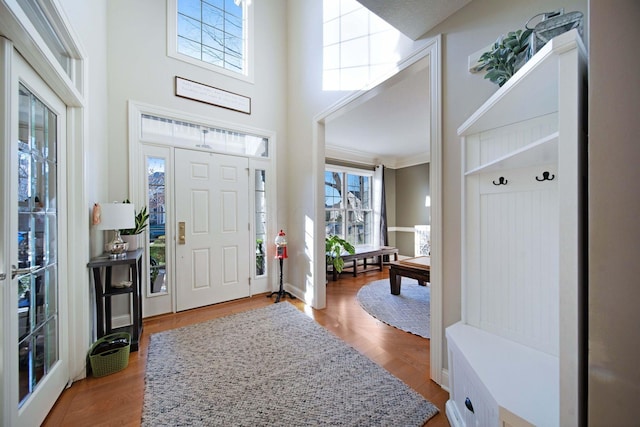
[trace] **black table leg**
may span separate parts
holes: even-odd
[[[282,297],[288,296],[292,299],[295,299],[295,296],[288,292],[283,289],[283,258],[279,258],[280,270],[280,275],[279,290],[273,292],[266,296],[270,298],[270,297],[274,295],[277,295],[275,303],[279,302]]]

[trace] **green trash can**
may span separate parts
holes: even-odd
[[[96,341],[91,347],[89,351],[89,356],[91,368],[94,377],[101,377],[123,370],[128,366],[131,338],[130,334],[125,332],[119,332],[104,336]]]

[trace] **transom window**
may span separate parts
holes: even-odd
[[[157,116],[143,113],[140,117],[140,138],[144,141],[186,148],[194,148],[229,154],[243,155],[249,157],[269,157],[269,139],[265,137],[238,132],[221,128],[216,128],[193,122],[187,122],[166,117]]]
[[[168,0],[169,9],[169,41],[168,52],[169,56],[209,68],[235,77],[239,76],[248,76],[248,39],[247,34],[249,1],[245,0]]]
[[[326,235],[337,235],[344,238],[356,246],[372,245],[373,220],[372,195],[373,172],[365,171],[346,170],[332,167],[325,170],[325,211]]]

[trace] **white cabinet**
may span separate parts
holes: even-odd
[[[555,38],[545,46],[458,129],[463,144],[462,255],[462,320],[447,329],[451,393],[446,412],[452,425],[574,425],[578,424],[581,383],[582,307],[582,193],[584,188],[585,120],[582,107],[586,81],[586,53],[577,32],[573,30]]]

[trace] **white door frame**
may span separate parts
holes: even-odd
[[[68,75],[62,68],[40,34],[15,0],[0,0],[0,24],[7,39],[0,37],[0,53],[5,60],[3,66],[3,77],[0,81],[0,93],[7,94],[11,76],[6,58],[13,53],[14,48],[23,56],[29,65],[35,69],[45,82],[67,106],[67,139],[59,142],[66,145],[65,170],[59,170],[58,179],[66,181],[67,193],[66,205],[58,207],[67,211],[67,242],[73,242],[59,251],[66,256],[60,262],[65,262],[66,277],[59,277],[69,284],[67,304],[69,320],[66,335],[68,339],[66,343],[69,365],[69,383],[86,375],[86,352],[91,342],[91,319],[89,301],[89,278],[86,266],[89,260],[89,232],[86,190],[84,147],[85,135],[89,133],[89,120],[85,112],[85,79],[87,72],[84,53],[67,21],[55,0],[42,0],[39,5],[47,11],[46,19],[57,32],[56,36],[63,39],[74,71]],[[8,393],[15,392],[4,388],[4,374],[0,373],[0,411],[3,415],[0,425],[10,414]],[[11,261],[4,243],[0,249],[0,273],[10,274]],[[0,120],[6,121],[9,105],[7,96],[0,100]],[[2,126],[0,149],[6,150],[10,127]],[[4,294],[9,281],[0,281],[0,295]],[[7,182],[9,171],[3,171],[2,182]],[[8,231],[9,224],[3,220],[2,227]],[[0,304],[4,304],[4,298],[0,296]],[[0,327],[4,325],[4,320],[0,320]],[[86,228],[77,225],[86,224]]]
[[[249,171],[250,211],[254,213],[253,190],[253,173],[258,169],[267,170],[267,236],[275,236],[277,232],[276,218],[277,184],[277,157],[276,153],[277,139],[275,132],[230,122],[215,121],[208,117],[191,114],[181,111],[130,100],[128,104],[128,113],[129,177],[129,199],[138,206],[146,205],[146,172],[144,167],[140,167],[149,148],[154,146],[158,153],[166,152],[170,163],[170,171],[174,173],[174,148],[190,148],[180,145],[175,145],[170,141],[153,141],[141,139],[141,118],[143,114],[174,119],[180,121],[205,125],[213,128],[228,129],[265,138],[269,140],[269,158],[247,156],[249,160]],[[166,229],[167,249],[167,262],[171,262],[167,277],[170,283],[167,293],[150,296],[147,291],[148,273],[148,259],[143,259],[143,317],[177,311],[175,285],[177,279],[175,275],[175,252],[172,246],[176,240],[175,219],[175,210],[171,207],[167,210]],[[267,278],[256,278],[252,273],[250,295],[272,291],[278,284],[277,271],[273,262],[267,262]],[[165,181],[167,200],[174,200],[173,176],[166,176]],[[272,260],[275,249],[266,241],[266,260]],[[254,223],[255,216],[250,214],[250,234],[255,235]],[[147,254],[148,252],[148,242],[144,242]],[[153,303],[147,303],[153,298]]]
[[[429,41],[427,45],[399,64],[394,74],[403,70],[424,58],[429,57],[430,93],[430,139],[431,143],[430,186],[432,204],[431,209],[431,245],[432,249],[431,262],[431,323],[430,356],[431,378],[437,383],[447,386],[448,380],[442,370],[443,346],[443,330],[442,249],[442,170],[441,95],[441,36],[439,35]],[[314,169],[316,216],[314,232],[316,236],[325,236],[324,213],[324,189],[325,147],[325,122],[332,117],[340,114],[367,100],[380,86],[376,86],[370,90],[360,91],[348,96],[313,118],[313,139],[312,162]],[[315,239],[315,255],[313,274],[317,283],[324,283],[326,276],[324,260],[319,259],[324,253],[324,239]],[[312,305],[319,309],[326,307],[326,286],[315,286]]]

